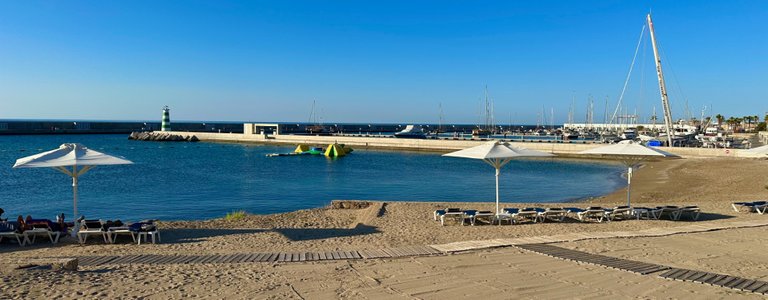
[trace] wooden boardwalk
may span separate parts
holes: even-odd
[[[279,252],[257,253],[223,254],[199,255],[156,255],[152,254],[140,255],[112,256],[86,256],[78,257],[80,265],[88,266],[130,264],[211,264],[234,263],[264,263],[287,262],[304,262],[334,260],[369,259],[378,258],[394,258],[431,255],[443,255],[444,253],[429,246],[409,246],[411,247],[387,248],[375,250],[343,251],[313,252]]]
[[[583,263],[598,265],[606,267],[630,272],[643,275],[649,274],[670,269],[671,267],[660,265],[622,259],[562,248],[546,244],[529,244],[527,245],[517,245],[516,247],[529,251],[561,259]]]
[[[521,249],[557,258],[576,262],[590,264],[646,275],[654,273],[658,273],[658,277],[675,280],[695,282],[705,284],[743,291],[761,294],[768,295],[768,282],[715,273],[676,268],[668,266],[647,263],[588,253],[554,246],[546,244],[528,244],[515,246]]]
[[[721,274],[676,268],[672,268],[665,272],[658,275],[660,277],[674,280],[685,281],[689,281],[743,291],[761,294],[768,295],[768,282],[764,281],[747,279],[739,277]]]

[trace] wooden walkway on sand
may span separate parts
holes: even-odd
[[[199,255],[156,255],[152,254],[142,255],[110,256],[86,256],[78,257],[80,265],[88,266],[130,264],[206,264],[235,263],[264,263],[287,262],[304,262],[334,260],[369,259],[380,258],[396,258],[429,255],[438,255],[445,254],[429,246],[409,246],[411,247],[386,248],[375,250],[340,251],[316,252],[279,252],[257,253],[223,254]]]
[[[517,245],[516,247],[525,250],[557,258],[576,262],[596,265],[630,272],[642,275],[657,273],[659,277],[674,280],[695,282],[705,284],[743,291],[767,295],[768,293],[768,282],[715,273],[684,269],[661,265],[629,260],[606,256],[593,254],[585,252],[563,248],[547,244],[529,244],[527,245]]]

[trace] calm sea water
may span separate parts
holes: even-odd
[[[293,147],[215,143],[169,143],[129,141],[126,135],[47,135],[43,136],[0,136],[0,207],[6,211],[5,218],[19,215],[50,218],[63,211],[71,220],[72,206],[71,178],[55,170],[46,168],[18,169],[11,168],[17,158],[53,149],[66,142],[81,143],[92,149],[132,160],[135,165],[99,166],[82,176],[79,182],[79,212],[90,218],[133,220],[152,218],[168,220],[196,220],[220,217],[231,211],[242,209],[254,214],[267,214],[324,206],[334,199],[406,200],[417,201],[491,201],[495,200],[493,168],[480,161],[445,157],[429,153],[362,150],[358,149],[349,156],[338,159],[329,159],[321,156],[265,157],[269,153],[293,151]],[[547,160],[514,160],[503,169],[500,179],[501,198],[503,202],[559,202],[604,194],[622,186],[621,165],[545,159]]]

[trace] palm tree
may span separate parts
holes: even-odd
[[[724,117],[723,115],[719,114],[718,113],[715,117],[718,123],[718,127],[721,127],[723,123]],[[766,116],[767,118],[768,116],[768,115]]]
[[[749,125],[751,124],[751,116],[745,116],[742,118],[740,118],[744,121],[746,121],[746,124]],[[744,129],[748,129],[750,127],[748,126],[743,126],[746,128]]]

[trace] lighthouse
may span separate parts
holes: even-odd
[[[170,120],[170,111],[168,106],[167,105],[163,107],[162,119],[161,126],[161,131],[171,131]]]

